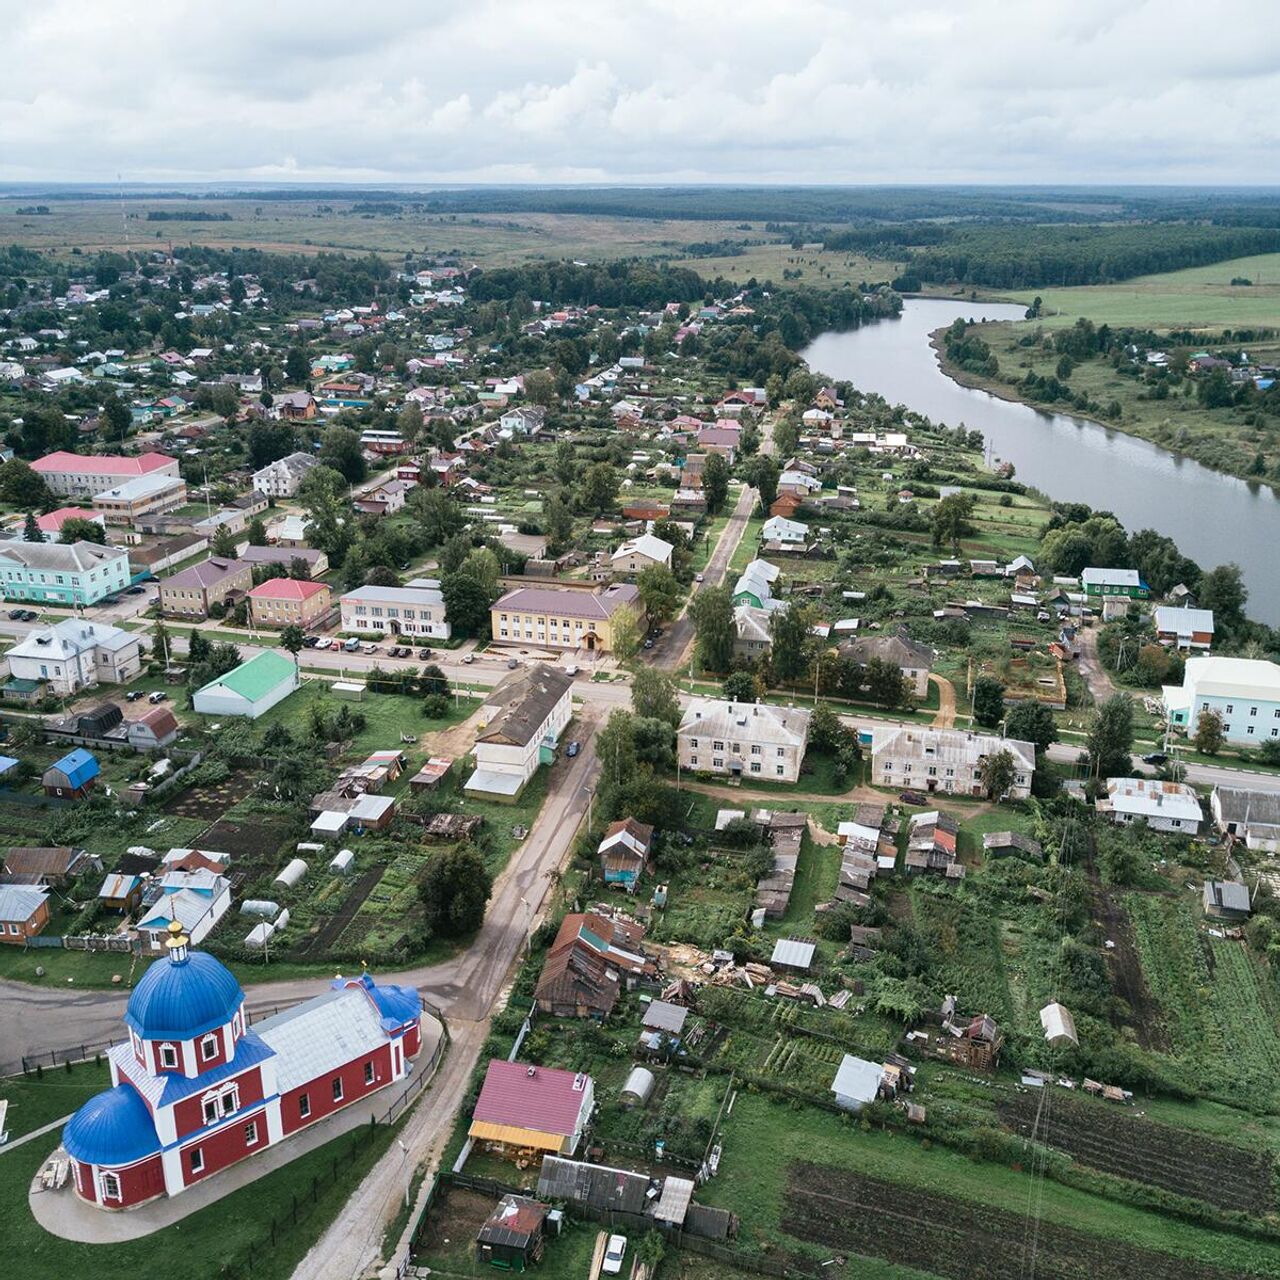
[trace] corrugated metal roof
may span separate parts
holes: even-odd
[[[675,1176],[668,1176],[665,1181],[659,1198],[650,1210],[655,1219],[679,1225],[683,1224],[693,1193],[695,1184],[692,1180]]]
[[[591,1076],[566,1070],[492,1059],[489,1064],[474,1114],[476,1120],[499,1125],[532,1126],[542,1132],[572,1135],[578,1128],[584,1105],[590,1095]]]
[[[278,1090],[282,1093],[350,1063],[386,1043],[387,1038],[376,1010],[361,989],[352,987],[327,992],[291,1009],[254,1024],[254,1030],[278,1056]]]
[[[771,964],[795,968],[808,969],[812,962],[816,948],[815,943],[798,939],[779,939],[776,943],[771,956]]]

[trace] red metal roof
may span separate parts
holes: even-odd
[[[174,462],[173,458],[157,452],[149,452],[133,457],[117,455],[80,455],[64,451],[58,451],[45,456],[31,464],[36,472],[80,472],[97,475],[142,476],[158,470]]]
[[[493,1059],[489,1064],[473,1117],[482,1122],[519,1127],[568,1137],[576,1132],[585,1092],[583,1088],[574,1089],[575,1080],[582,1081],[590,1079],[571,1071]]]
[[[308,599],[328,589],[327,583],[297,580],[286,578],[273,578],[263,583],[248,593],[252,599],[270,599],[303,600]]]

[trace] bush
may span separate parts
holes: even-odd
[[[450,706],[448,696],[441,694],[432,694],[424,698],[422,705],[423,714],[430,719],[442,719],[448,717]]]

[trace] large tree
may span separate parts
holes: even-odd
[[[636,671],[632,684],[632,708],[637,717],[663,720],[674,726],[679,726],[681,715],[678,699],[678,687],[673,677],[656,667],[642,666]]]
[[[996,677],[983,675],[975,681],[972,695],[973,715],[975,723],[984,728],[992,728],[999,724],[1004,715],[1004,687]]]
[[[811,668],[815,645],[811,630],[813,619],[809,606],[793,603],[786,608],[772,612],[769,620],[771,665],[775,680],[779,683],[793,683],[805,677]]]
[[[1032,743],[1038,753],[1045,751],[1049,745],[1059,740],[1056,722],[1050,709],[1038,701],[1025,701],[1017,704],[1009,710],[1005,725],[1005,734],[1009,739]]]
[[[49,502],[52,496],[42,476],[21,459],[14,458],[0,465],[0,500],[28,509],[44,506]]]
[[[983,759],[979,767],[978,776],[989,798],[996,800],[1002,799],[1013,786],[1016,775],[1016,765],[1013,755],[1008,749],[1003,748]]]
[[[1215,756],[1220,752],[1225,741],[1224,721],[1221,713],[1212,708],[1200,710],[1193,739],[1193,744],[1196,751],[1204,755]]]
[[[607,462],[600,462],[592,465],[584,473],[579,493],[579,501],[582,508],[590,512],[601,514],[610,511],[615,507],[620,487],[619,475],[614,466]]]
[[[954,556],[959,554],[961,539],[970,535],[973,531],[970,520],[976,504],[973,494],[963,493],[950,494],[942,498],[934,508],[931,524],[932,543],[935,547],[950,546]]]
[[[335,425],[328,428],[323,435],[319,457],[322,463],[340,474],[351,484],[359,483],[366,477],[368,468],[363,453],[359,435],[351,428]]]
[[[1199,607],[1213,611],[1216,626],[1232,629],[1239,627],[1245,618],[1244,609],[1248,599],[1248,591],[1244,584],[1241,568],[1232,562],[1212,568],[1202,576],[1196,597]]]
[[[23,534],[23,540],[30,543],[42,543],[46,541],[45,534],[40,528],[36,517],[33,512],[28,512],[25,518]]]
[[[702,473],[703,490],[708,514],[717,515],[723,508],[728,495],[730,472],[729,464],[723,455],[712,451],[707,458]]]
[[[105,545],[107,540],[106,530],[102,524],[97,521],[83,517],[71,517],[64,521],[59,532],[59,542],[66,544],[84,541]]]
[[[732,662],[735,631],[732,591],[727,586],[705,587],[694,595],[690,604],[689,613],[695,627],[699,663],[707,670],[727,673]]]
[[[1132,766],[1131,755],[1134,737],[1133,704],[1127,695],[1117,692],[1098,707],[1090,724],[1086,745],[1091,771],[1100,778],[1128,773]]]
[[[654,564],[641,571],[637,578],[636,584],[645,613],[652,623],[663,623],[675,616],[679,609],[682,596],[682,588],[672,572],[665,565]]]
[[[305,532],[311,546],[325,553],[333,567],[339,567],[355,538],[355,528],[348,502],[346,482],[342,476],[327,466],[317,466],[309,472],[300,485],[297,497],[306,514]]]
[[[777,489],[780,472],[777,461],[770,455],[758,455],[750,460],[742,469],[742,474],[747,483],[758,490],[760,506],[766,513],[777,497]]]
[[[464,513],[446,489],[417,487],[413,492],[414,496],[410,505],[420,524],[424,538],[429,546],[438,546],[461,530],[466,521]]]
[[[486,907],[492,891],[492,879],[479,852],[468,843],[439,853],[429,862],[420,882],[420,894],[428,937],[457,938],[474,933],[483,923]]]

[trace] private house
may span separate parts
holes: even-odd
[[[277,628],[294,625],[307,629],[329,612],[331,605],[331,591],[328,584],[311,580],[306,581],[289,578],[272,578],[248,592],[251,625],[256,627]]]
[[[107,524],[134,526],[147,517],[161,515],[182,506],[187,501],[187,485],[181,478],[160,473],[135,477],[95,494],[92,500],[95,511],[100,512]]]
[[[281,576],[294,576],[293,567],[296,562],[305,564],[311,578],[319,578],[328,572],[329,566],[326,553],[319,550],[296,546],[275,545],[271,546],[248,546],[239,551],[238,562],[252,566],[278,566]]]
[[[748,563],[735,584],[733,598],[734,605],[748,604],[758,609],[775,609],[783,607],[782,601],[774,600],[772,591],[773,585],[781,574],[780,568],[764,560],[757,558]]]
[[[6,600],[53,604],[67,606],[96,604],[104,598],[126,588],[130,582],[128,555],[123,549],[81,541],[69,544],[13,542],[0,544],[0,587]]]
[[[766,780],[792,782],[798,779],[807,744],[810,711],[801,709],[717,699],[692,699],[685,709],[676,739],[680,768],[726,775],[732,778],[756,775]]]
[[[957,861],[958,825],[954,818],[935,810],[915,814],[910,818],[907,849],[904,861],[904,871],[909,875],[925,872],[937,872],[953,879],[962,878],[964,869]]]
[[[674,549],[672,545],[652,534],[647,533],[623,543],[610,557],[610,566],[613,574],[636,575],[648,568],[658,565],[670,569]]]
[[[448,639],[451,634],[443,597],[437,583],[429,586],[397,587],[366,585],[344,594],[339,600],[342,631],[387,634],[415,639]]]
[[[64,524],[70,520],[74,519],[91,521],[105,527],[105,520],[102,512],[76,506],[65,506],[37,517],[36,522],[37,526],[48,538],[60,535]]]
[[[523,435],[531,435],[542,429],[546,419],[546,409],[539,405],[528,405],[510,409],[503,413],[499,419],[499,425],[503,430]]]
[[[597,850],[601,863],[602,877],[606,885],[616,886],[634,892],[647,867],[652,850],[653,827],[629,817],[610,824]]]
[[[606,1018],[624,989],[631,990],[640,977],[656,975],[656,968],[642,950],[643,927],[631,920],[594,911],[567,914],[548,953],[535,990],[535,1001],[539,1009],[554,1016]]]
[[[294,452],[265,466],[253,474],[252,488],[270,498],[290,498],[296,495],[307,474],[319,464],[319,460],[313,454]]]
[[[39,682],[50,692],[64,696],[104,683],[123,684],[135,678],[141,670],[142,643],[139,635],[105,623],[69,618],[43,629],[30,632],[6,653],[12,679]]]
[[[1010,831],[984,833],[983,838],[983,848],[987,858],[998,858],[1008,856],[1018,857],[1029,861],[1044,862],[1044,853],[1042,845],[1037,841],[1023,833]]]
[[[1106,782],[1107,794],[1096,801],[1097,813],[1105,815],[1116,824],[1127,824],[1143,819],[1151,829],[1169,833],[1180,833],[1195,836],[1198,832],[1202,817],[1199,801],[1193,789],[1185,784],[1144,777],[1111,777]]]
[[[49,766],[42,775],[42,785],[46,795],[59,798],[84,798],[92,788],[101,771],[98,761],[92,754],[83,748],[76,748]]]
[[[20,884],[0,883],[0,943],[12,945],[25,945],[28,939],[40,933],[48,923],[50,916],[47,891],[36,886]]]
[[[0,866],[3,870],[2,882],[23,884],[42,888],[64,888],[81,875],[91,870],[101,870],[101,860],[85,850],[66,846],[48,847],[12,847],[0,861]]]
[[[1004,798],[1025,800],[1030,794],[1031,781],[1035,768],[1034,746],[1027,742],[960,730],[901,727],[873,730],[871,783],[878,786],[973,796],[986,795],[981,775],[986,759],[1002,751],[1009,752],[1015,764],[1014,782]]]
[[[1247,919],[1251,913],[1251,896],[1246,885],[1238,881],[1224,881],[1206,880],[1203,886],[1202,903],[1205,916],[1217,920],[1239,923]]]
[[[529,644],[551,649],[581,649],[608,652],[612,649],[614,623],[621,610],[626,610],[635,618],[638,626],[644,621],[638,591],[634,584],[615,583],[590,591],[579,588],[554,586],[520,587],[507,592],[491,607],[491,631],[496,643]]]
[[[408,492],[412,486],[405,482],[397,479],[389,479],[380,486],[357,498],[354,503],[355,508],[363,514],[378,516],[388,516],[396,513],[404,508]]]
[[[1263,660],[1213,656],[1197,656],[1186,659],[1182,686],[1164,686],[1162,692],[1165,711],[1171,726],[1183,729],[1189,737],[1194,736],[1201,712],[1213,709],[1221,716],[1225,740],[1237,745],[1255,746],[1267,739],[1280,737],[1280,665]]]
[[[1154,611],[1154,623],[1158,641],[1163,645],[1184,651],[1207,651],[1211,648],[1214,632],[1214,616],[1212,610],[1178,607],[1159,606]]]
[[[193,942],[201,941],[228,911],[231,903],[231,882],[225,874],[204,866],[186,870],[170,865],[144,893],[144,910],[135,928],[145,948],[155,951],[162,949],[176,923]]]
[[[821,491],[823,483],[817,477],[797,469],[783,470],[778,480],[777,489],[778,496],[797,499],[802,503],[812,495]]]
[[[883,1066],[845,1053],[830,1088],[835,1105],[841,1109],[850,1112],[858,1112],[879,1097],[884,1075]]]
[[[930,669],[936,653],[928,647],[915,642],[902,629],[891,635],[869,635],[842,642],[838,647],[839,656],[863,666],[876,659],[896,666],[910,685],[913,696],[919,699],[927,698]]]
[[[807,544],[809,527],[805,524],[779,516],[772,516],[764,525],[761,531],[762,540],[766,543],[796,548],[802,548]]]
[[[129,1038],[107,1051],[112,1087],[89,1100],[65,1125],[61,1142],[70,1160],[72,1183],[79,1198],[101,1209],[126,1209],[160,1196],[174,1196],[246,1158],[285,1141],[313,1123],[404,1079],[423,1042],[422,1001],[414,989],[379,985],[366,973],[357,979],[336,978],[323,993],[250,1026],[243,992],[231,972],[210,954],[194,951],[179,925],[166,938],[168,956],[152,961],[131,993],[124,1016]]]
[[[525,1152],[569,1156],[575,1154],[594,1109],[594,1082],[588,1074],[494,1059],[490,1060],[469,1128],[470,1139],[511,1157]]]
[[[309,391],[301,390],[279,395],[275,398],[271,407],[274,415],[278,419],[288,421],[308,421],[316,418],[318,411],[315,399]]]
[[[129,745],[139,753],[163,749],[176,740],[179,734],[179,723],[169,707],[159,706],[151,709],[137,719],[127,723],[126,735]]]
[[[297,689],[299,683],[298,668],[292,660],[272,650],[266,650],[205,685],[193,695],[192,708],[199,713],[214,716],[241,716],[256,719]]]
[[[45,456],[32,464],[32,469],[41,476],[52,493],[62,496],[90,497],[130,480],[144,476],[161,475],[177,478],[180,473],[177,459],[153,451],[134,456],[108,455],[82,455],[59,451]]]
[[[734,463],[741,440],[741,428],[736,425],[728,426],[718,424],[700,429],[697,436],[698,449],[703,452],[720,454],[731,467]]]
[[[1151,592],[1136,569],[1097,568],[1089,567],[1084,569],[1080,581],[1088,600],[1095,604],[1109,597],[1121,597],[1133,600],[1146,600]]]
[[[253,564],[240,559],[230,560],[211,557],[160,582],[159,596],[161,611],[165,616],[200,620],[209,616],[211,604],[226,607],[253,588]]]
[[[1274,792],[1216,786],[1210,798],[1210,808],[1214,823],[1222,834],[1245,843],[1247,848],[1254,851],[1272,853],[1280,852],[1280,793]]]
[[[771,612],[747,603],[737,604],[734,610],[734,626],[735,630],[733,652],[735,658],[741,657],[753,663],[769,651],[772,643],[770,627]]]
[[[474,746],[475,769],[464,785],[465,792],[514,801],[541,764],[553,762],[558,739],[571,718],[573,676],[539,662],[512,673],[493,690],[480,715],[483,726]]]

